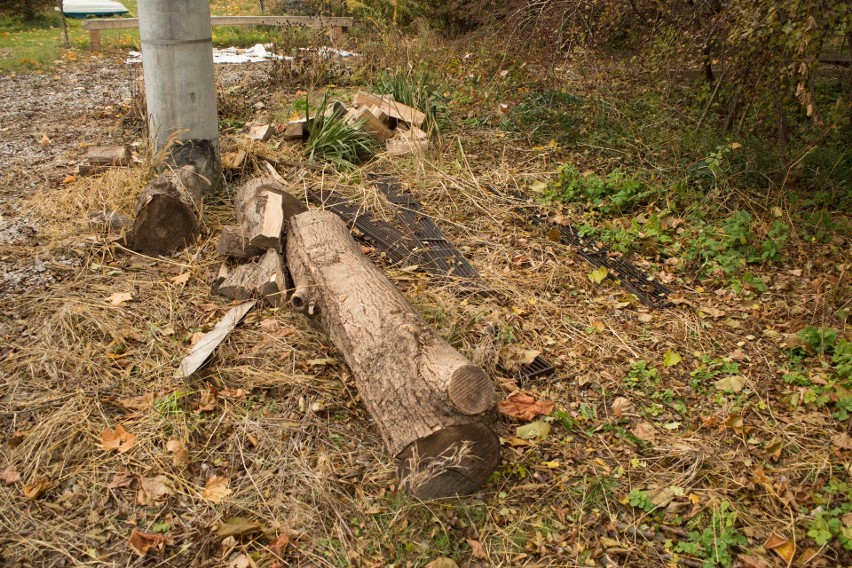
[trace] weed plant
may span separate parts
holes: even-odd
[[[326,92],[316,109],[314,119],[308,117],[310,133],[306,142],[306,154],[309,161],[314,162],[319,160],[327,162],[340,170],[350,170],[372,157],[375,152],[375,140],[361,129],[363,122],[347,123],[338,115],[333,113],[326,117],[326,113],[329,108],[328,92]]]

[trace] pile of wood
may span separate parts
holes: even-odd
[[[429,136],[422,128],[427,116],[419,110],[394,100],[393,95],[375,95],[361,91],[356,94],[350,108],[340,101],[329,104],[325,112],[325,117],[337,119],[359,127],[381,144],[389,155],[398,156],[427,150],[429,146]],[[266,141],[275,136],[290,141],[301,141],[308,138],[314,119],[301,118],[282,125],[266,124],[252,124],[247,133],[249,140]]]
[[[289,284],[282,256],[285,219],[307,210],[305,205],[286,191],[282,184],[271,178],[255,178],[244,184],[237,191],[234,202],[237,225],[223,227],[217,246],[217,253],[225,259],[212,286],[213,292],[239,301],[258,296],[272,306],[282,306],[288,301],[288,292],[293,288]]]
[[[256,296],[274,306],[287,305],[320,325],[341,353],[352,372],[360,394],[400,472],[402,485],[419,498],[428,499],[469,493],[479,489],[499,463],[500,445],[494,430],[496,400],[494,386],[487,374],[459,353],[426,324],[401,293],[363,253],[340,218],[327,210],[308,209],[274,178],[258,178],[240,186],[234,201],[237,225],[224,228],[216,250],[226,258],[212,288],[218,293],[241,301]]]

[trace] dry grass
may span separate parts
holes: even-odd
[[[223,138],[223,151],[247,150],[248,160],[229,182],[261,174],[264,159],[275,159],[297,196],[312,188],[332,189],[356,197],[380,217],[390,217],[391,205],[363,179],[368,171],[396,175],[498,293],[490,297],[460,296],[453,286],[384,264],[387,273],[431,325],[457,348],[493,370],[511,335],[513,344],[539,351],[558,366],[556,374],[529,385],[538,397],[552,399],[561,413],[549,438],[527,445],[507,441],[499,471],[479,495],[436,503],[418,503],[397,491],[399,480],[340,357],[321,332],[287,309],[256,308],[218,349],[209,365],[195,376],[175,380],[174,372],[196,333],[209,330],[230,306],[224,299],[210,296],[208,286],[218,265],[214,242],[219,227],[233,222],[228,194],[206,207],[203,234],[195,244],[170,259],[149,258],[129,251],[84,223],[89,211],[117,210],[128,215],[151,170],[141,166],[81,179],[63,189],[63,201],[32,198],[26,208],[42,222],[40,254],[78,261],[56,286],[3,299],[14,326],[3,354],[0,423],[7,440],[0,449],[0,470],[14,467],[22,481],[0,486],[0,557],[20,566],[117,565],[221,566],[246,554],[259,566],[284,564],[312,566],[420,566],[442,554],[479,566],[465,538],[479,541],[494,566],[598,565],[604,557],[633,567],[676,563],[663,540],[686,538],[686,531],[671,524],[667,533],[625,499],[631,491],[681,487],[684,495],[672,501],[680,516],[700,519],[728,500],[739,515],[739,528],[758,547],[770,530],[803,536],[796,489],[834,475],[840,459],[826,439],[837,429],[819,412],[806,419],[780,407],[777,385],[781,354],[744,302],[725,320],[715,320],[686,305],[653,313],[635,302],[615,283],[592,284],[588,267],[569,248],[552,243],[542,231],[525,223],[502,193],[527,190],[530,182],[553,174],[551,156],[507,145],[494,131],[459,131],[430,154],[397,160],[380,157],[363,170],[349,174],[286,167],[300,158],[297,146],[248,143],[236,137]],[[744,398],[690,394],[689,372],[699,364],[693,353],[727,356],[739,350],[748,388]],[[667,408],[659,419],[642,414],[654,392],[624,387],[630,364],[640,359],[660,368],[659,389],[670,389],[689,406],[682,416]],[[127,543],[132,529],[166,535],[168,546],[139,561]],[[102,432],[119,424],[137,438],[125,454],[101,448]],[[260,531],[230,539],[215,534],[222,521],[238,517],[259,523]],[[641,421],[656,424],[657,441],[645,445],[625,435]],[[228,477],[230,494],[219,502],[204,495],[212,476]],[[147,502],[140,488],[160,475],[167,486],[162,501]],[[760,445],[776,436],[784,440],[781,460],[768,460]],[[683,364],[664,371],[660,362],[668,348],[684,354]],[[50,486],[35,500],[25,497],[22,486],[43,480]],[[617,395],[631,399],[633,410],[614,417],[611,403]],[[187,463],[178,463],[166,446],[171,439],[186,445]],[[697,307],[707,296],[684,285],[677,295]],[[105,300],[115,292],[130,292],[134,299],[117,307]],[[518,387],[507,377],[495,376],[502,395]],[[740,412],[746,425],[738,430],[727,421]],[[515,425],[505,420],[500,434],[509,439]],[[24,247],[6,247],[4,254],[26,256]],[[186,285],[168,279],[190,272]],[[272,546],[284,535],[290,542],[283,549]]]

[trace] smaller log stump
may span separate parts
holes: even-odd
[[[193,166],[184,166],[171,172],[162,175],[150,182],[143,190],[137,202],[132,232],[132,243],[135,250],[151,255],[167,255],[186,246],[193,241],[197,234],[200,223],[202,207],[202,196],[209,184],[205,178],[197,174]]]

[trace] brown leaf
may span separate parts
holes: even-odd
[[[510,394],[504,401],[500,401],[499,408],[500,412],[507,416],[514,418],[521,421],[529,421],[541,415],[548,415],[553,411],[554,405],[553,401],[537,400],[529,394],[521,391]]]
[[[453,560],[449,558],[444,557],[440,557],[428,563],[424,568],[458,568],[458,564]]]
[[[241,400],[245,398],[246,392],[241,388],[236,389],[221,389],[217,394],[225,398],[237,400]]]
[[[133,528],[129,540],[129,544],[139,557],[144,557],[150,549],[162,550],[165,543],[165,537],[161,534],[139,531]]]
[[[51,139],[45,134],[43,134],[41,138],[39,144],[45,147],[51,144]]]
[[[168,452],[173,454],[172,458],[174,466],[181,468],[185,467],[188,463],[189,458],[189,454],[187,449],[183,442],[177,439],[169,439],[166,445],[166,448]]]
[[[229,487],[229,478],[222,476],[218,476],[214,475],[208,479],[204,489],[202,491],[202,495],[205,499],[218,504],[233,492]]]
[[[789,565],[795,555],[796,547],[795,542],[779,535],[773,531],[763,546],[767,550],[771,550],[780,556]]]
[[[173,493],[173,489],[170,480],[161,474],[152,478],[139,477],[140,486],[137,492],[137,503],[144,506],[150,506],[158,503],[164,500]]]
[[[69,184],[73,183],[77,180],[76,176],[72,175],[68,175],[63,179],[63,183],[65,184]]]
[[[191,347],[196,345],[200,339],[201,340],[206,334],[203,332],[195,332],[190,335],[189,340],[189,344]]]
[[[7,484],[12,484],[17,482],[21,480],[21,477],[14,465],[10,465],[0,474],[0,480]]]
[[[213,389],[209,389],[203,393],[199,402],[199,405],[197,409],[198,412],[206,412],[214,410],[216,406],[216,394]]]
[[[25,496],[30,499],[35,499],[42,495],[45,492],[52,488],[53,484],[46,478],[42,478],[23,486],[22,491]]]
[[[117,424],[114,430],[106,428],[102,431],[102,448],[108,451],[114,450],[118,450],[119,454],[127,451],[136,444],[137,438],[135,434],[128,433],[121,424]]]
[[[290,542],[290,535],[288,531],[283,531],[278,537],[274,543],[269,546],[269,548],[276,556],[283,557],[288,546]]]
[[[764,450],[769,457],[776,461],[780,458],[782,451],[784,447],[784,443],[782,439],[776,437],[769,441],[765,446]]]
[[[559,243],[563,239],[560,230],[555,227],[546,232],[546,236],[548,240]]]
[[[841,449],[846,450],[852,450],[852,438],[847,433],[843,432],[844,433],[839,433],[831,437],[831,442],[836,446]]]
[[[641,440],[654,443],[656,439],[656,428],[649,422],[643,422],[638,424],[631,431],[634,435]]]
[[[479,541],[471,539],[467,539],[467,541],[470,546],[472,550],[472,555],[476,558],[482,560],[488,560],[488,556],[482,545]]]
[[[188,282],[191,272],[188,271],[174,277],[168,278],[168,281],[176,285],[186,284]]]
[[[725,316],[726,312],[712,306],[700,306],[699,311],[710,316],[710,317],[717,319]]]
[[[146,393],[144,395],[119,399],[118,403],[130,410],[145,411],[152,408],[155,400],[155,397],[153,393]]]
[[[116,292],[109,296],[105,300],[115,306],[120,306],[129,301],[133,299],[132,293],[128,292]]]
[[[235,536],[260,532],[261,526],[259,522],[250,520],[242,517],[236,517],[227,519],[221,522],[216,530],[216,534],[220,537],[224,538],[230,536]]]
[[[765,559],[761,557],[752,555],[739,554],[738,558],[743,564],[747,568],[772,568],[772,565]]]
[[[114,489],[119,488],[123,488],[130,487],[135,477],[131,475],[129,471],[125,470],[114,475],[112,479],[108,485],[108,488]]]
[[[634,406],[632,402],[628,399],[624,397],[617,397],[613,402],[611,406],[611,410],[614,417],[620,417],[624,414],[632,411]]]

